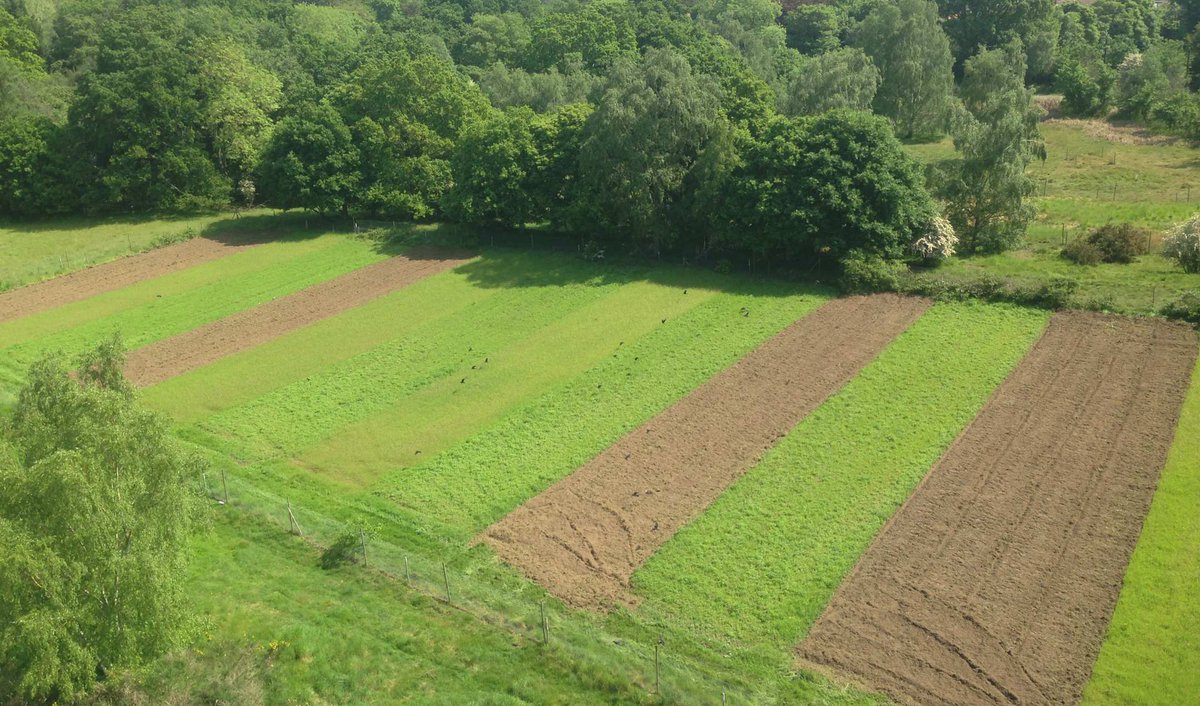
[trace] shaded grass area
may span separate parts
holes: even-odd
[[[710,290],[691,289],[654,282],[639,281],[613,288],[600,298],[561,316],[528,336],[492,351],[475,351],[474,369],[467,365],[417,391],[392,406],[353,425],[342,427],[325,441],[305,451],[300,458],[303,464],[336,474],[338,478],[365,485],[385,473],[416,464],[424,454],[435,454],[465,439],[502,416],[510,407],[537,397],[617,352],[622,347],[696,306],[714,293]],[[571,290],[563,287],[555,297],[546,298],[547,304]]]
[[[945,304],[934,307],[888,347],[851,382],[799,425],[693,523],[682,530],[633,576],[634,589],[647,599],[641,610],[662,620],[691,626],[698,635],[739,644],[769,644],[785,650],[805,633],[873,537],[1037,339],[1048,315],[1014,307],[976,304]]]
[[[1163,706],[1193,702],[1200,693],[1200,602],[1197,592],[1200,581],[1200,516],[1196,512],[1200,489],[1200,368],[1197,364],[1170,454],[1129,566],[1109,630],[1081,703],[1085,706],[1118,705]]]
[[[266,247],[270,264],[182,291],[171,297],[155,298],[150,303],[96,318],[46,336],[8,347],[0,364],[0,387],[11,388],[19,383],[22,373],[29,363],[47,350],[60,350],[73,353],[115,333],[119,333],[128,347],[135,348],[187,331],[209,322],[332,278],[384,258],[368,243],[338,236],[329,236],[318,240],[282,243]],[[280,249],[286,256],[275,258]]]
[[[1040,126],[1047,145],[1048,160],[1032,164],[1029,173],[1038,185],[1038,195],[1033,201],[1039,212],[1021,248],[998,255],[955,258],[926,276],[961,282],[989,274],[1029,286],[1044,283],[1056,277],[1070,277],[1080,282],[1076,303],[1092,308],[1134,313],[1152,313],[1187,290],[1200,290],[1200,275],[1189,275],[1158,254],[1163,237],[1172,227],[1200,210],[1200,150],[1181,144],[1125,144],[1091,136],[1078,124],[1044,123]],[[1128,222],[1151,230],[1151,253],[1129,265],[1107,264],[1083,267],[1060,258],[1062,245],[1104,224]],[[951,141],[905,146],[908,151],[925,163],[955,158]]]
[[[179,240],[238,221],[238,217],[227,214],[209,214],[191,217],[112,219],[77,218],[27,222],[0,222],[0,290],[19,286],[151,248],[158,242]],[[267,211],[257,211],[248,215],[262,215]]]

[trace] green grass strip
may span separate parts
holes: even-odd
[[[498,423],[420,466],[389,473],[377,492],[414,514],[446,525],[438,532],[456,532],[467,539],[567,474],[628,432],[824,301],[824,297],[776,284],[763,283],[740,293],[721,293],[610,356],[580,376],[507,413]]]
[[[501,351],[575,310],[613,294],[620,288],[616,284],[593,286],[586,277],[573,286],[529,286],[487,290],[476,287],[460,277],[461,295],[478,297],[481,292],[493,292],[447,317],[430,317],[404,335],[202,422],[205,429],[238,439],[261,456],[291,456],[341,433],[343,428],[402,404],[407,405],[409,396],[450,375],[456,385],[461,377],[476,374],[472,366],[487,368],[486,359],[496,360]],[[582,265],[552,257],[540,268],[556,264],[576,268]]]
[[[301,455],[303,463],[362,486],[388,471],[420,463],[422,454],[434,454],[468,437],[504,414],[510,407],[537,396],[615,353],[623,342],[630,343],[714,295],[714,291],[693,289],[686,295],[681,287],[655,282],[640,281],[620,285],[604,284],[605,296],[567,313],[556,307],[556,315],[544,327],[513,344],[491,352],[487,362],[476,356],[474,370],[465,361],[459,369],[361,422],[338,430],[326,441]],[[539,307],[552,306],[555,298],[569,296],[570,288],[558,288],[540,299]],[[502,327],[513,325],[506,319],[496,323]]]
[[[336,241],[332,239],[315,239],[310,241],[270,243],[188,268],[145,280],[129,286],[0,324],[0,349],[37,339],[43,339],[80,326],[125,312],[155,305],[158,299],[178,296],[200,288],[218,286],[223,281],[260,272],[306,253],[332,246]]]
[[[1105,641],[1082,700],[1083,706],[1104,706],[1122,704],[1146,706],[1193,703],[1200,693],[1200,536],[1200,514],[1196,513],[1200,494],[1200,366],[1198,362],[1169,457],[1124,580],[1124,584]]]
[[[693,523],[679,532],[632,578],[636,591],[647,599],[641,611],[685,624],[705,636],[786,647],[802,637],[876,533],[1034,343],[1047,322],[1047,314],[1003,305],[947,304],[934,307],[887,348],[850,383],[807,418]]]
[[[359,307],[328,318],[299,330],[146,389],[141,396],[145,403],[174,417],[178,423],[190,424],[212,414],[244,404],[275,390],[318,374],[323,370],[423,327],[434,325],[499,291],[470,286],[463,275],[449,271],[418,282]]]
[[[157,298],[150,304],[103,317],[40,339],[16,345],[5,350],[0,369],[0,386],[17,383],[30,362],[47,350],[61,350],[74,353],[118,331],[130,348],[136,348],[299,290],[383,259],[368,243],[330,235],[331,244],[317,247],[308,242],[291,244],[300,253],[265,268],[241,273],[169,297]]]

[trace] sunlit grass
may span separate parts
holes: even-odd
[[[851,382],[806,419],[693,522],[662,547],[633,577],[634,589],[647,600],[640,610],[659,620],[689,625],[702,635],[746,645],[772,644],[782,649],[801,638],[869,542],[1037,339],[1047,319],[1045,314],[1009,306],[938,305],[902,334]]]

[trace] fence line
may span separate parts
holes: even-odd
[[[622,673],[631,676],[625,683],[662,703],[753,703],[740,686],[713,679],[690,664],[671,661],[669,646],[660,639],[651,646],[600,631],[594,624],[576,628],[568,613],[572,609],[547,604],[545,600],[521,596],[478,580],[468,572],[455,574],[445,561],[434,561],[419,552],[411,552],[379,537],[370,537],[362,526],[345,523],[318,512],[307,512],[301,507],[250,482],[222,472],[222,488],[210,488],[206,477],[204,492],[217,506],[244,512],[297,537],[318,551],[327,550],[339,536],[349,533],[357,536],[357,562],[360,569],[383,575],[399,587],[414,591],[440,606],[459,611],[485,623],[551,649],[560,650],[579,661],[591,659],[588,648],[604,646],[607,656],[621,656]],[[696,686],[709,686],[704,694]],[[369,549],[371,562],[365,561]]]

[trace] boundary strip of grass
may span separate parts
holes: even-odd
[[[1081,702],[1082,706],[1132,705],[1147,706],[1193,703],[1200,695],[1200,514],[1197,509],[1200,498],[1200,364],[1198,360],[1175,434],[1175,439],[1124,579],[1124,584],[1103,645]]]
[[[786,648],[802,637],[870,541],[1039,337],[1049,314],[1010,306],[965,303],[936,305],[889,346],[851,382],[799,425],[689,526],[680,531],[632,577],[635,591],[646,598],[640,612],[690,626],[698,635],[750,645],[760,643]]]

